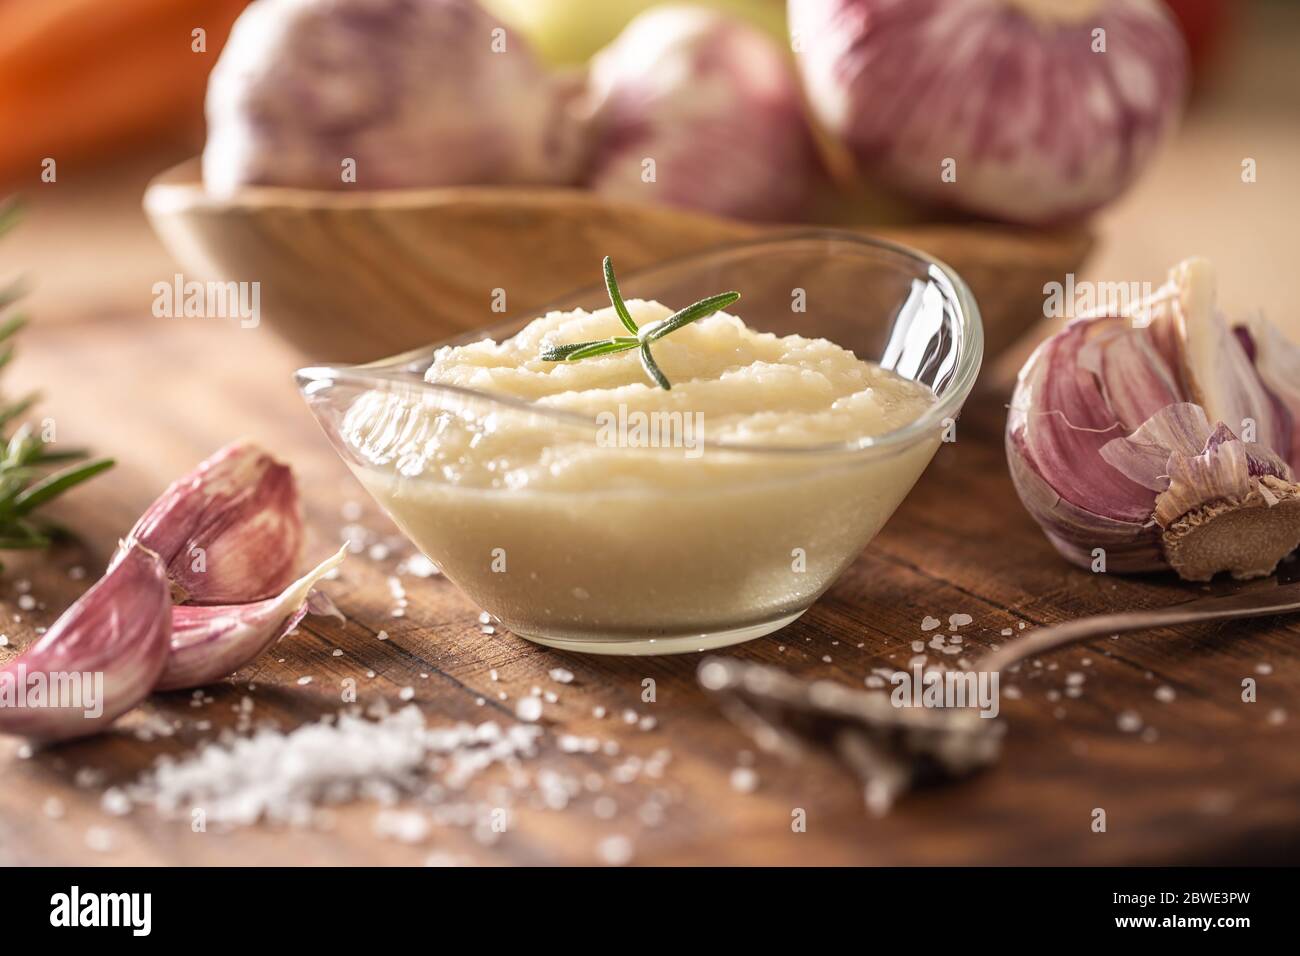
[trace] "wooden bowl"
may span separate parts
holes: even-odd
[[[262,322],[296,345],[306,359],[357,362],[395,354],[539,308],[570,291],[598,282],[601,257],[611,255],[622,273],[717,245],[779,231],[803,231],[809,227],[757,225],[663,206],[611,202],[579,189],[475,187],[359,192],[335,192],[278,188],[247,188],[234,200],[212,198],[203,189],[195,160],[160,174],[145,191],[144,206],[152,225],[184,271],[186,280],[259,281]],[[994,357],[1043,316],[1044,284],[1076,271],[1092,245],[1087,232],[1040,232],[977,224],[930,224],[860,230],[868,234],[918,248],[948,263],[966,279],[980,305],[985,327],[987,356]]]

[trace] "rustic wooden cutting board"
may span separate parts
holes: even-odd
[[[22,756],[16,741],[0,738],[0,864],[136,863],[299,864],[419,863],[435,852],[485,864],[596,862],[603,837],[627,836],[640,863],[911,864],[1215,863],[1300,860],[1300,641],[1300,623],[1273,619],[1100,639],[1026,669],[1002,704],[1010,729],[1003,761],[976,779],[914,795],[881,820],[866,815],[854,778],[828,757],[813,755],[796,766],[756,757],[757,790],[738,793],[730,779],[754,746],[725,720],[694,682],[696,656],[625,659],[583,657],[541,649],[505,633],[482,634],[475,609],[444,579],[406,579],[408,613],[395,620],[387,580],[397,560],[352,556],[332,589],[348,623],[317,618],[194,706],[189,693],[157,694],[112,735]],[[8,660],[86,586],[66,570],[103,567],[116,539],[164,485],[219,445],[243,434],[265,443],[295,464],[305,496],[312,557],[333,549],[341,536],[343,504],[365,498],[317,430],[288,380],[298,357],[263,330],[241,331],[213,320],[158,320],[133,312],[27,331],[14,387],[40,385],[63,441],[89,443],[121,461],[118,469],[60,503],[59,516],[83,531],[86,541],[43,558],[13,557],[0,582]],[[162,754],[184,754],[234,724],[234,707],[248,695],[258,717],[291,727],[337,709],[339,681],[357,677],[364,702],[390,701],[408,685],[431,722],[512,718],[513,701],[536,685],[559,690],[560,702],[547,708],[542,754],[528,769],[604,775],[627,757],[671,753],[662,773],[607,787],[616,812],[586,792],[561,811],[523,808],[497,843],[483,846],[461,827],[438,827],[418,846],[376,839],[373,804],[342,807],[327,832],[259,828],[201,833],[143,810],[113,818],[98,809],[103,787],[132,780]],[[968,613],[974,621],[960,631],[973,654],[1015,632],[1101,610],[1164,605],[1201,593],[1165,578],[1130,579],[1086,573],[1062,563],[1021,508],[1007,476],[1000,443],[1007,385],[988,382],[969,404],[955,443],[947,446],[878,539],[809,613],[785,630],[727,652],[860,688],[873,667],[905,663],[924,617]],[[567,732],[618,742],[620,755],[562,753],[556,741]],[[175,722],[173,737],[143,743],[130,730],[145,719]],[[1123,732],[1116,720],[1125,710],[1139,714],[1147,734]],[[387,534],[386,520],[366,501],[361,525]],[[31,613],[16,604],[24,579],[43,604]],[[656,718],[648,731],[620,720],[625,709]],[[557,665],[573,671],[575,682],[558,688],[546,674]],[[1241,702],[1241,681],[1258,680],[1258,703]],[[1081,697],[1063,695],[1072,673],[1085,675]],[[640,700],[645,677],[657,682],[656,703]],[[792,812],[806,811],[807,832],[792,832]],[[1097,808],[1107,811],[1106,833],[1090,827]],[[66,811],[56,820],[43,811],[52,796]],[[1173,688],[1173,701],[1157,701],[1156,687]]]

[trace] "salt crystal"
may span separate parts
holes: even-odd
[[[633,857],[634,851],[631,841],[627,837],[615,835],[605,838],[597,844],[597,854],[601,861],[608,865],[619,866],[629,863]]]
[[[1267,663],[1258,663],[1255,668],[1256,673],[1263,676],[1267,676],[1273,674],[1273,668],[1271,664]]]
[[[1160,685],[1154,692],[1154,698],[1163,703],[1168,703],[1173,701],[1176,697],[1176,693],[1174,689],[1167,685]]]
[[[20,609],[26,611],[30,611],[36,608],[37,603],[34,597],[29,594],[21,594],[17,600],[17,604]]]
[[[492,619],[491,615],[488,612],[484,611],[479,614],[478,618],[479,624],[489,624]]]
[[[550,670],[549,674],[551,679],[559,683],[566,684],[572,683],[575,675],[570,671],[564,668],[558,667]]]
[[[97,826],[91,826],[85,833],[85,845],[94,852],[107,853],[113,850],[116,844],[115,834],[109,829]]]
[[[297,679],[297,684],[301,686],[305,686],[311,683],[313,679],[311,676],[304,676]]]
[[[415,844],[425,841],[430,829],[430,819],[424,814],[413,810],[401,810],[385,809],[376,814],[372,822],[372,828],[377,836],[408,844]]]
[[[6,635],[0,634],[0,647],[4,647],[9,645],[9,639]]]
[[[376,635],[377,640],[382,641],[386,641],[390,638],[386,630],[379,630]]]
[[[649,731],[654,729],[657,725],[657,721],[655,717],[651,716],[644,716],[638,722],[638,726],[641,731]]]
[[[603,719],[607,713],[606,707],[597,705],[592,710],[592,716],[598,719]]]
[[[941,622],[936,618],[927,615],[923,619],[921,626],[921,630],[926,632],[937,629],[941,626]]]
[[[132,802],[125,792],[121,788],[113,787],[103,792],[101,799],[101,809],[106,813],[112,816],[121,816],[129,814],[132,808]]]
[[[966,626],[972,623],[973,619],[971,615],[963,613],[956,613],[949,616],[950,631],[957,631],[961,626]]]
[[[1143,725],[1143,720],[1139,714],[1131,710],[1127,710],[1120,713],[1117,718],[1117,724],[1120,730],[1129,733],[1134,733],[1139,731]]]
[[[495,669],[491,669],[489,672],[490,681],[491,680],[495,682],[499,680],[499,672]]]
[[[81,580],[85,578],[86,574],[86,568],[79,566],[74,566],[68,569],[68,577],[72,580]]]
[[[410,574],[419,578],[427,578],[438,576],[440,572],[436,564],[424,555],[418,553],[409,557],[405,563],[405,570]]]
[[[408,686],[401,689],[399,693],[399,698],[403,701],[409,701],[413,699],[415,695],[415,691],[413,687]]]
[[[734,768],[730,775],[730,784],[733,790],[746,794],[754,792],[758,785],[758,778],[756,772],[750,767],[743,766]]]
[[[344,652],[342,649],[337,649],[337,648],[332,651],[332,657],[339,657],[343,656]]]
[[[516,707],[516,715],[519,720],[527,722],[536,722],[543,716],[543,702],[537,697],[528,696],[520,700]]]

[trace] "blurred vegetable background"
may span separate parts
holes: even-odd
[[[1116,241],[1101,244],[1095,269],[1159,279],[1168,263],[1194,251],[1210,255],[1228,272],[1236,256],[1243,308],[1261,301],[1250,280],[1282,266],[1278,244],[1263,243],[1247,256],[1214,219],[1277,209],[1264,188],[1229,195],[1197,188],[1217,176],[1225,190],[1239,183],[1242,157],[1255,156],[1267,170],[1284,167],[1297,72],[1283,60],[1295,5],[1284,0],[1081,0],[1067,4],[1035,0],[922,0],[888,5],[862,0],[714,0],[696,4],[731,24],[725,35],[768,37],[737,58],[731,40],[711,40],[702,56],[688,30],[658,35],[654,57],[611,65],[601,49],[629,50],[639,28],[619,37],[638,15],[667,4],[645,0],[481,0],[482,14],[505,25],[507,57],[531,57],[549,78],[534,84],[530,101],[555,104],[544,129],[555,135],[543,146],[542,176],[477,167],[481,150],[427,147],[452,109],[426,110],[424,138],[402,139],[395,151],[419,154],[391,183],[573,181],[620,200],[638,195],[748,219],[867,224],[971,216],[1021,222],[1087,221]],[[152,280],[166,260],[141,223],[137,205],[148,175],[202,150],[205,140],[203,102],[207,78],[246,0],[0,0],[0,189],[31,194],[32,221],[16,263],[36,265],[58,257],[72,237],[95,253],[84,257],[78,283],[53,303],[38,286],[32,303],[43,315],[126,282]],[[1144,70],[1175,92],[1180,85],[1167,41],[1176,25],[1186,43],[1190,68],[1188,125],[1176,131],[1173,109],[1162,105],[1144,121],[1133,111],[1118,126],[1070,129],[1054,163],[1021,158],[1004,177],[1012,140],[992,141],[993,171],[969,163],[971,128],[949,117],[938,123],[933,102],[917,105],[903,80],[873,61],[860,82],[818,91],[808,74],[837,61],[852,67],[854,36],[869,44],[879,37],[891,63],[959,66],[940,44],[910,47],[883,31],[894,6],[918,22],[968,15],[1001,18],[1006,30],[964,32],[977,56],[947,80],[956,87],[1012,90],[1007,97],[970,98],[984,125],[1012,136],[1031,102],[1013,94],[1030,77],[1065,83],[1089,67],[1035,59],[1034,43],[1064,35],[1044,28],[1065,11],[1101,17],[1172,14],[1150,41],[1126,45],[1111,26],[1110,54],[1137,57],[1135,71],[1115,65],[1109,95],[1133,99],[1122,87]],[[464,84],[473,77],[402,68],[403,60],[431,59],[428,34],[373,43],[393,68],[367,61],[366,45],[317,46],[318,64],[333,81],[298,109],[341,108],[364,126],[343,131],[367,143],[404,130],[411,109],[359,109],[358,103],[405,103],[413,84]],[[838,9],[849,19],[811,68],[791,50],[807,37],[790,33],[791,21]],[[286,85],[276,71],[232,70],[232,124],[247,123],[262,91]],[[472,110],[480,129],[519,133],[514,111],[494,112],[489,99]],[[261,31],[247,64],[305,54]],[[943,184],[929,160],[952,150],[958,161],[958,188],[932,195]],[[258,0],[281,9],[346,8],[350,0]],[[759,105],[789,102],[791,75],[805,104],[805,118]],[[655,153],[656,188],[640,190],[638,154]],[[362,162],[356,188],[384,185],[378,162]],[[888,150],[854,133],[865,125],[899,138]],[[348,104],[349,79],[369,70],[371,91]],[[920,186],[887,155],[919,156]],[[1235,102],[1234,122],[1254,124],[1250,140],[1223,132]],[[385,16],[389,0],[364,0],[359,18]],[[809,125],[821,157],[811,165],[801,144]],[[58,160],[58,189],[42,177],[46,158]],[[1184,241],[1163,249],[1151,240],[1157,229]],[[1155,144],[1170,131],[1180,145],[1173,157]],[[469,0],[431,0],[442,9],[474,9]],[[726,82],[708,79],[709,63],[726,63]],[[1034,176],[1029,190],[1017,188],[1025,169]],[[734,175],[716,175],[721,162],[732,163]],[[827,122],[847,110],[853,122]],[[1061,182],[1093,184],[1073,192]],[[1038,103],[1048,118],[1060,109]],[[923,132],[926,152],[913,148]]]

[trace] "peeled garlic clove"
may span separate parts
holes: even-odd
[[[188,475],[174,482],[138,521],[126,539],[156,551],[165,563],[176,603],[242,604],[274,597],[292,581],[301,550],[302,524],[297,492],[291,469],[249,442],[236,442],[215,453]]]
[[[206,685],[226,676],[258,656],[296,626],[306,613],[313,586],[329,572],[341,564],[346,554],[346,547],[294,582],[276,597],[248,604],[219,606],[178,606],[172,609],[172,638],[164,672],[155,687],[159,690],[181,689]]]
[[[170,601],[165,570],[158,556],[138,544],[126,548],[109,572],[66,611],[35,645],[0,671],[0,731],[45,740],[69,739],[96,733],[148,696],[163,668],[171,635]]]

